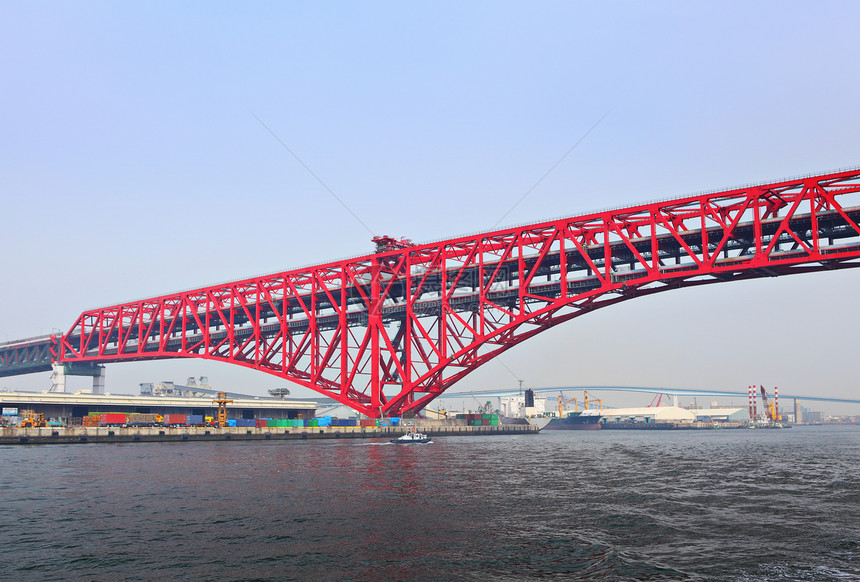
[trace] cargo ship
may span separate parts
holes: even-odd
[[[601,429],[600,419],[602,418],[602,414],[595,410],[585,410],[581,412],[572,412],[562,418],[553,418],[542,430],[597,430]]]

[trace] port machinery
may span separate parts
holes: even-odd
[[[52,364],[86,369],[113,362],[192,357],[223,361],[260,370],[314,390],[371,417],[415,414],[482,363],[547,329],[591,311],[637,297],[683,287],[860,266],[860,169],[850,169],[568,217],[424,244],[386,237],[375,237],[376,253],[82,312],[65,334],[0,345],[0,376],[51,369]]]

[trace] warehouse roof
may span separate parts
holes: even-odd
[[[211,397],[144,396],[116,394],[95,394],[84,392],[69,393],[55,392],[26,392],[0,391],[0,405],[15,404],[25,404],[82,406],[190,407],[195,408],[217,406]],[[316,409],[317,402],[263,397],[249,397],[247,398],[236,398],[229,406],[237,408],[250,408],[280,410],[288,409],[299,410]]]
[[[657,421],[695,421],[697,416],[695,411],[690,410],[674,406],[662,406],[658,407],[644,407],[634,408],[604,409],[602,415],[608,419],[645,417],[652,418]]]

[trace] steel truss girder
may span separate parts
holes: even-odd
[[[0,377],[47,371],[52,370],[52,360],[56,359],[58,338],[51,336],[42,336],[8,343],[0,344]]]
[[[59,361],[111,362],[181,357],[213,359],[261,370],[319,392],[370,416],[414,414],[484,362],[548,328],[596,309],[638,296],[688,286],[750,278],[860,266],[860,170],[850,170],[600,212],[421,245],[83,312],[60,341]]]

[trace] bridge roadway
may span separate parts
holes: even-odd
[[[141,351],[137,342],[140,326],[127,329],[122,354],[129,355],[162,351],[180,351],[184,346],[203,342],[204,333],[197,321],[211,321],[207,335],[209,343],[248,338],[256,332],[247,309],[253,307],[257,322],[277,318],[278,313],[285,312],[287,328],[292,332],[306,331],[312,323],[306,313],[315,312],[314,327],[319,331],[333,330],[340,325],[340,316],[335,307],[343,302],[347,305],[346,321],[349,326],[366,326],[368,321],[367,298],[370,294],[370,284],[307,293],[287,298],[224,309],[198,310],[196,318],[180,313],[171,324],[171,328],[184,330],[184,334],[174,333],[166,342],[153,335]],[[495,280],[482,295],[494,303],[512,309],[520,300],[519,278],[521,272],[532,272],[532,279],[545,276],[548,282],[528,284],[525,301],[532,302],[561,297],[559,251],[553,251],[539,257],[514,258],[437,272],[422,273],[410,277],[409,295],[432,295],[427,299],[414,301],[412,309],[418,316],[439,316],[443,303],[439,290],[445,280],[446,305],[457,312],[476,312],[481,300],[480,284]],[[674,234],[659,235],[656,246],[660,273],[668,278],[706,275],[716,279],[731,280],[752,256],[755,224],[751,221],[736,225],[730,238],[722,247],[722,258],[715,259],[713,270],[701,273],[699,265],[682,252],[682,244]],[[0,377],[51,370],[52,351],[56,342],[50,335],[0,344]],[[610,262],[619,294],[624,292],[626,283],[649,275],[634,254],[633,249],[649,262],[652,258],[651,236],[610,242]],[[580,252],[566,252],[567,294],[572,295],[599,289],[604,283],[591,271],[605,266],[606,255],[603,242],[584,246],[588,259]],[[858,238],[858,232],[845,223],[837,211],[828,211],[816,215],[820,237],[832,242],[820,250],[824,256],[860,251],[860,242],[844,245],[833,244],[837,239]],[[382,273],[387,301],[379,311],[383,323],[402,321],[406,315],[406,275]],[[117,346],[98,352],[102,363],[121,353],[118,344],[120,332],[114,328],[101,342]],[[693,250],[701,251],[704,238],[700,229],[684,231],[679,238]],[[780,229],[782,218],[761,220],[763,239],[767,243]],[[787,261],[808,255],[804,249],[771,251],[770,259]],[[810,214],[796,216],[790,220],[791,231],[808,233],[811,228]],[[723,239],[725,228],[717,226],[704,230],[711,251]],[[282,333],[282,324],[259,324],[260,336],[275,336]],[[845,209],[845,214],[856,223],[860,222],[860,207]],[[790,234],[783,230],[777,245],[789,244],[797,246]],[[779,274],[765,267],[756,276],[772,276]],[[70,333],[65,339],[74,346],[80,337]],[[94,346],[83,354],[95,354],[99,346]],[[231,321],[231,330],[217,331]],[[120,357],[115,361],[125,361],[129,358]]]

